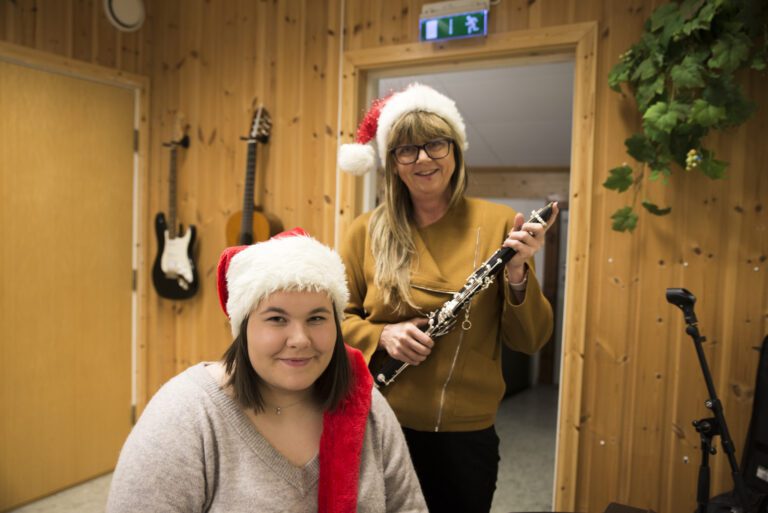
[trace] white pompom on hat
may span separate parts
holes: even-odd
[[[463,119],[454,101],[426,85],[413,83],[404,90],[375,100],[358,128],[355,142],[341,145],[338,155],[338,166],[342,171],[355,175],[362,175],[377,168],[376,153],[371,143],[375,139],[379,158],[382,165],[386,160],[388,136],[393,126],[403,115],[414,111],[435,113],[449,123],[461,139],[462,149],[467,151],[466,129]]]
[[[229,318],[233,337],[237,337],[243,321],[260,302],[277,290],[326,292],[332,300],[339,322],[344,318],[343,312],[349,298],[345,268],[339,254],[311,237],[300,227],[279,234],[266,241],[247,246],[238,246],[225,249],[220,257],[217,269],[217,282],[220,305]]]

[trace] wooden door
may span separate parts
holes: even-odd
[[[0,293],[0,511],[56,491],[111,470],[131,425],[132,235],[135,91],[74,76],[49,72],[0,60]]]

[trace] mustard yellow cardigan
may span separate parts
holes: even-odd
[[[525,299],[518,305],[512,304],[511,291],[501,273],[490,287],[473,297],[469,311],[470,329],[464,330],[459,322],[450,333],[436,339],[434,349],[426,361],[403,371],[392,384],[382,390],[403,426],[422,431],[470,431],[484,429],[493,424],[505,388],[501,368],[501,342],[507,344],[510,348],[530,354],[538,350],[551,336],[553,321],[551,306],[542,294],[530,261]],[[420,229],[412,226],[418,258],[411,275],[411,292],[418,307],[399,315],[382,302],[380,291],[374,284],[374,261],[368,231],[370,213],[364,214],[353,222],[340,251],[347,270],[350,296],[342,326],[345,343],[361,350],[372,369],[378,369],[386,352],[377,349],[380,335],[385,325],[428,314],[438,308],[463,286],[470,274],[499,248],[513,226],[515,212],[508,207],[478,199],[465,198],[436,223]]]

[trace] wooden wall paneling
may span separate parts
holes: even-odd
[[[731,337],[736,327],[735,312],[728,306],[740,303],[736,298],[735,281],[732,277],[736,268],[726,263],[737,261],[733,238],[723,239],[722,233],[725,225],[745,239],[747,217],[734,210],[746,200],[748,191],[745,187],[750,180],[745,175],[744,141],[738,134],[728,134],[736,137],[732,146],[728,147],[723,144],[730,136],[722,134],[713,134],[712,141],[718,157],[729,162],[730,173],[728,181],[714,180],[704,180],[713,194],[717,194],[718,214],[715,218],[726,220],[724,226],[719,223],[711,223],[709,227],[710,235],[701,247],[695,246],[691,249],[699,260],[704,258],[708,268],[706,276],[714,278],[707,280],[701,300],[713,303],[709,319],[699,319],[700,324],[710,327],[712,331],[705,334],[712,359],[709,363],[717,394],[723,405],[729,430],[737,450],[736,457],[740,458],[746,431],[744,427],[749,414],[744,419],[734,418],[729,412],[733,404],[744,399],[733,395],[731,387],[733,383],[729,375],[735,378],[741,373],[733,372],[731,361],[740,361],[740,355],[747,353],[746,348]],[[713,494],[732,489],[729,465],[721,444],[716,440],[720,456],[709,461],[712,466]],[[704,399],[708,398],[702,375],[696,385],[704,394]],[[704,417],[711,417],[711,411],[704,409]]]
[[[204,2],[183,2],[179,15],[180,28],[180,42],[178,59],[179,79],[178,100],[180,113],[184,115],[190,124],[190,130],[197,134],[179,162],[177,196],[179,219],[185,226],[195,221],[195,209],[201,199],[197,191],[198,177],[208,171],[200,168],[200,160],[207,151],[215,152],[215,148],[208,149],[204,141],[198,140],[201,129],[205,141],[209,140],[208,134],[215,134],[215,118],[206,118],[208,103],[218,107],[217,94],[221,78],[221,62],[229,57],[218,49],[219,27],[222,6],[213,6]],[[207,294],[199,291],[197,295],[189,300],[176,302],[174,306],[176,367],[175,374],[200,361],[200,340],[206,336],[197,329],[199,319],[196,315]],[[199,243],[203,244],[202,234]]]
[[[341,88],[340,123],[338,130],[339,143],[349,142],[354,140],[358,123],[364,113],[361,99],[365,97],[365,81],[363,76],[364,72],[358,70],[353,54],[344,51],[341,64],[342,68],[340,90]],[[363,181],[363,177],[355,177],[346,173],[338,172],[337,177],[336,217],[334,235],[334,245],[339,247],[346,229],[361,210],[360,192]],[[350,98],[358,98],[358,103],[347,104]],[[344,43],[346,48],[346,38]]]
[[[11,28],[11,20],[10,15],[12,8],[9,2],[2,2],[0,5],[0,41],[6,41],[10,40],[9,31]]]
[[[151,78],[154,84],[151,117],[152,130],[150,154],[149,223],[153,239],[154,216],[158,212],[168,212],[168,151],[162,147],[162,142],[170,140],[173,134],[174,115],[179,111],[179,60],[181,26],[179,19],[181,8],[178,1],[148,3],[148,18],[153,36]],[[148,361],[147,385],[148,399],[176,372],[177,358],[175,342],[175,302],[160,297],[152,287],[150,280],[149,306],[147,323],[148,339],[147,357]],[[157,255],[157,244],[152,240],[151,259]]]
[[[569,195],[570,172],[568,167],[524,167],[516,168],[472,167],[469,171],[469,176],[467,192],[468,196],[518,198],[522,197],[535,198],[547,198],[551,197],[567,199]]]
[[[734,286],[732,300],[724,299],[725,307],[733,312],[734,329],[730,336],[733,344],[743,349],[731,361],[732,381],[728,383],[729,394],[736,400],[728,403],[732,410],[728,417],[737,418],[735,427],[745,434],[752,409],[758,352],[764,337],[768,332],[768,243],[768,181],[765,171],[765,164],[768,160],[768,148],[764,143],[764,139],[753,134],[768,134],[768,94],[765,89],[764,76],[751,72],[746,93],[758,101],[758,109],[753,120],[739,130],[741,138],[741,148],[733,148],[733,154],[723,156],[730,160],[737,152],[743,156],[742,166],[733,172],[743,173],[745,178],[744,195],[741,203],[729,205],[733,213],[744,215],[742,238],[748,241],[743,245],[734,240],[728,242],[744,254],[734,252],[737,256],[727,261],[736,263],[737,274],[736,283],[745,284],[744,288]],[[762,168],[763,172],[754,173],[749,171]]]
[[[715,316],[717,322],[712,344],[720,349],[719,372],[713,376],[724,410],[739,462],[744,449],[748,423],[751,417],[759,346],[767,331],[763,321],[766,317],[766,271],[764,262],[768,253],[768,238],[765,233],[766,221],[761,207],[768,195],[765,173],[749,173],[755,162],[763,162],[768,152],[751,134],[768,131],[768,111],[759,107],[753,118],[733,133],[718,134],[713,138],[718,157],[729,162],[728,176],[724,184],[715,183],[724,189],[721,221],[713,231],[718,238],[716,249],[718,280],[718,292],[711,294],[719,300]],[[729,466],[724,455],[717,459],[714,476],[723,489],[732,488]],[[761,90],[757,86],[760,76],[754,73],[742,76],[746,95],[759,99]],[[739,237],[723,237],[731,231]]]
[[[91,62],[93,57],[93,44],[92,35],[93,19],[96,13],[94,6],[95,0],[72,0],[72,20],[71,35],[72,44],[71,57],[75,59],[84,61]]]
[[[36,45],[37,49],[47,52],[65,56],[71,56],[72,42],[71,36],[72,12],[72,4],[70,0],[63,0],[55,2],[38,2],[36,16]]]
[[[142,52],[144,35],[142,34],[143,28],[133,32],[121,33],[118,52],[120,65],[120,69],[133,73],[140,74],[144,73]]]
[[[94,23],[94,33],[93,31],[94,42],[93,47],[95,51],[93,55],[94,63],[103,66],[113,68],[120,68],[120,63],[119,59],[121,56],[118,51],[122,35],[123,34],[114,28],[106,17],[103,11],[103,3],[98,1],[93,3],[95,11],[93,19]]]
[[[652,256],[655,250],[639,243],[644,234],[626,235],[607,232],[610,214],[628,200],[602,188],[604,170],[627,160],[623,144],[610,145],[607,141],[613,133],[621,133],[639,126],[638,119],[625,105],[631,101],[609,90],[604,80],[599,79],[597,97],[601,99],[601,143],[597,143],[596,163],[595,198],[600,207],[596,209],[594,231],[599,242],[594,246],[600,249],[593,261],[595,270],[589,287],[596,306],[587,323],[589,328],[586,368],[584,425],[589,434],[582,441],[584,456],[579,465],[580,495],[579,507],[590,511],[601,510],[613,499],[639,506],[652,499],[653,495],[639,493],[642,503],[629,502],[635,491],[627,481],[633,477],[647,481],[647,476],[656,474],[654,460],[640,461],[637,468],[633,460],[638,453],[636,444],[653,443],[660,438],[658,412],[654,406],[664,388],[652,370],[658,366],[658,353],[648,350],[645,332],[650,327],[646,320],[653,311],[641,299],[643,292],[657,285],[656,269],[645,271],[636,255],[642,253]],[[601,44],[599,77],[606,76],[615,56],[631,43],[634,32],[621,30],[619,38],[606,38],[611,31],[625,24],[631,27],[637,26],[637,16],[613,2],[600,17],[608,21],[600,26]],[[620,106],[618,110],[606,108],[606,104]]]
[[[381,44],[385,39],[383,33],[392,33],[392,27],[388,26],[388,21],[383,18],[385,7],[385,0],[369,0],[367,3],[367,8],[365,16],[361,21],[361,30],[363,45],[367,48]],[[396,2],[392,2],[389,6],[389,8],[395,7]],[[391,41],[395,36],[387,38]]]
[[[365,48],[363,37],[363,32],[365,20],[370,7],[369,2],[362,2],[344,1],[345,8],[344,25],[344,47],[345,51]]]
[[[296,173],[305,154],[301,146],[303,102],[302,93],[305,78],[302,72],[305,58],[303,54],[306,21],[305,2],[296,2],[284,1],[278,3],[277,17],[275,70],[276,90],[281,92],[276,97],[276,105],[273,117],[274,137],[270,167],[274,170],[268,177],[266,188],[274,194],[276,212],[286,226],[293,226],[299,224],[299,213],[297,209],[297,199],[301,193]],[[307,225],[308,232],[313,227]]]
[[[675,192],[673,208],[679,205],[681,209],[672,213],[672,221],[686,229],[678,235],[674,247],[679,282],[697,297],[696,310],[702,335],[707,336],[708,342],[703,347],[713,377],[717,376],[721,349],[710,342],[716,337],[718,319],[714,317],[718,300],[714,293],[719,269],[710,263],[706,255],[716,251],[715,240],[717,236],[708,224],[700,222],[700,214],[712,220],[721,217],[723,200],[721,185],[715,183],[699,174],[682,177],[678,175],[672,182]],[[672,467],[670,486],[675,492],[671,500],[671,508],[682,508],[694,503],[699,459],[699,436],[691,424],[692,420],[710,416],[703,403],[708,396],[693,343],[685,333],[682,315],[678,314],[676,322],[678,337],[678,348],[677,389],[680,396],[673,413],[673,426],[676,436],[670,455]],[[718,483],[713,479],[713,492],[718,488]],[[713,459],[712,466],[717,465]]]
[[[335,0],[328,4],[328,12],[324,63],[325,81],[322,118],[320,121],[323,125],[318,127],[321,131],[323,158],[322,168],[323,172],[323,223],[318,238],[328,245],[334,246],[335,224],[338,194],[337,189],[338,171],[336,166],[339,126],[338,122],[340,75],[341,64],[340,57],[342,48],[341,1]]]
[[[323,81],[320,77],[322,72],[319,66],[319,56],[323,55],[322,42],[317,40],[318,33],[325,24],[326,12],[317,10],[310,15],[311,8],[305,3],[301,19],[302,27],[301,48],[301,67],[297,70],[302,79],[299,85],[300,107],[296,112],[298,138],[294,140],[301,152],[293,171],[297,178],[303,173],[303,178],[292,182],[294,200],[290,203],[295,210],[295,225],[307,227],[310,234],[316,231],[308,225],[321,219],[322,172],[304,173],[303,171],[315,168],[321,155],[317,139],[316,122],[319,105],[313,99],[313,92],[322,92]]]
[[[201,236],[197,249],[197,260],[201,282],[201,290],[194,302],[187,304],[177,331],[177,347],[187,353],[185,357],[190,366],[204,360],[217,360],[223,352],[230,338],[221,321],[226,319],[219,310],[215,285],[215,267],[222,249],[227,245],[224,239],[224,219],[217,219],[217,190],[225,190],[234,199],[237,195],[234,183],[222,169],[229,164],[230,174],[235,172],[235,156],[245,154],[244,143],[238,138],[246,133],[239,107],[241,91],[238,70],[238,54],[236,44],[240,29],[238,18],[242,13],[240,4],[235,2],[218,3],[198,2],[195,6],[198,12],[193,22],[198,27],[195,39],[187,41],[188,79],[181,82],[195,118],[191,130],[195,148],[189,153],[190,162],[186,169],[187,190],[184,195],[185,213],[188,223],[195,223]]]
[[[300,210],[300,215],[296,222],[301,226],[313,222],[312,235],[321,239],[323,233],[322,226],[333,221],[333,208],[324,198],[333,193],[333,188],[326,190],[326,177],[332,168],[321,168],[319,164],[324,160],[324,121],[325,107],[320,101],[329,83],[335,85],[336,75],[327,76],[326,55],[327,35],[330,19],[328,10],[306,15],[306,28],[304,42],[306,56],[302,72],[306,77],[302,93],[304,107],[301,114],[303,119],[302,130],[302,146],[305,152],[297,170],[297,176],[303,176],[300,181],[304,187],[296,205]],[[323,241],[332,243],[332,239]],[[337,91],[336,87],[330,89]]]
[[[580,414],[579,459],[574,472],[577,483],[575,510],[598,511],[617,498],[622,449],[625,445],[622,416],[628,384],[630,336],[633,325],[628,325],[639,304],[635,303],[633,280],[637,271],[633,266],[633,258],[637,251],[638,238],[609,231],[609,216],[627,200],[601,187],[606,176],[605,170],[627,160],[622,144],[611,144],[612,137],[627,137],[634,126],[639,126],[637,117],[626,118],[631,109],[615,110],[614,105],[621,105],[619,96],[608,89],[604,79],[598,78],[596,94],[599,116],[594,166],[594,182],[587,186],[593,189],[594,213],[591,222],[594,238],[589,282],[584,288],[589,291],[584,297],[591,305],[587,310],[583,367],[584,376],[583,401]],[[600,20],[600,48],[597,77],[605,77],[613,63],[614,56],[624,51],[640,32],[639,16],[634,17],[615,3],[608,3],[593,15]],[[616,30],[620,38],[606,37]],[[628,29],[617,31],[616,27],[625,25]],[[599,4],[590,3],[592,10]]]
[[[263,158],[260,163],[261,169],[261,181],[260,190],[262,202],[266,211],[276,215],[285,228],[291,225],[279,211],[275,189],[275,180],[284,180],[280,168],[275,165],[275,155],[277,155],[277,149],[275,145],[275,111],[278,101],[278,85],[281,78],[277,71],[277,54],[279,42],[278,34],[280,26],[277,21],[279,5],[273,2],[262,4],[263,9],[259,11],[260,34],[259,39],[259,59],[263,64],[257,77],[257,93],[263,96],[270,107],[273,121],[271,143],[263,150]]]
[[[38,0],[20,0],[16,2],[5,2],[8,8],[6,12],[10,9],[9,18],[9,31],[8,29],[9,42],[32,48],[36,48],[36,41],[37,30],[36,15]]]
[[[231,2],[224,5],[204,4],[202,8],[202,31],[199,52],[199,116],[197,133],[198,149],[195,157],[196,167],[190,171],[195,197],[190,197],[190,215],[202,226],[207,238],[199,245],[199,258],[204,290],[189,312],[191,323],[196,331],[196,345],[189,357],[191,364],[201,360],[218,360],[231,340],[227,321],[218,303],[216,284],[216,267],[219,255],[226,245],[224,234],[226,219],[220,215],[216,198],[226,195],[233,211],[242,208],[242,188],[237,187],[238,182],[242,183],[246,164],[247,143],[239,138],[247,135],[251,117],[250,109],[253,91],[244,91],[242,76],[251,73],[250,66],[242,64],[244,51],[253,52],[253,46],[238,46],[243,32],[253,31],[252,6]],[[259,161],[256,173],[263,173],[263,146],[257,154]],[[250,20],[249,25],[241,24],[243,19]],[[210,74],[211,80],[203,79]]]
[[[674,323],[668,322],[679,315],[679,310],[666,302],[665,293],[667,287],[674,286],[673,271],[668,248],[674,247],[674,223],[667,217],[654,222],[642,222],[634,235],[641,241],[645,241],[638,249],[640,257],[633,260],[638,268],[631,273],[635,312],[629,312],[635,325],[627,331],[627,365],[628,389],[624,402],[620,452],[617,498],[628,504],[663,512],[657,494],[649,494],[649,476],[659,476],[663,467],[658,451],[664,444],[664,439],[673,433],[668,429],[670,413],[664,406],[670,384],[669,349],[677,336],[673,331]],[[658,182],[644,185],[643,197],[659,205],[669,205],[672,200],[671,189]]]
[[[417,23],[411,23],[411,7],[408,2],[385,2],[381,7],[381,27],[376,36],[380,44],[398,44],[412,40],[409,36],[411,31],[416,30]],[[387,41],[385,35],[389,36]]]
[[[504,8],[498,7],[491,9],[489,17],[489,25],[488,29],[489,33],[495,33],[506,32],[516,30],[522,30],[529,28],[528,19],[528,13],[531,2],[527,0],[504,0]]]
[[[574,23],[583,19],[583,15],[590,9],[589,4],[594,4],[594,2],[582,2],[571,0],[554,0],[546,2],[535,2],[531,4],[529,23],[530,28],[534,28],[569,24]],[[577,20],[576,13],[578,7],[581,17]]]

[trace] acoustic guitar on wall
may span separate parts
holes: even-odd
[[[253,116],[248,136],[240,139],[247,141],[248,146],[243,203],[243,209],[229,217],[226,227],[227,246],[248,245],[266,240],[272,236],[283,231],[282,222],[275,216],[265,212],[260,205],[255,204],[254,199],[256,159],[256,152],[258,144],[267,144],[271,134],[271,119],[269,113],[263,106],[259,106]]]
[[[170,299],[188,299],[197,293],[199,283],[197,271],[193,258],[193,250],[196,239],[196,229],[194,225],[189,225],[185,233],[181,224],[177,225],[176,214],[177,156],[178,148],[189,148],[190,140],[184,128],[179,137],[162,145],[170,148],[168,221],[162,211],[155,215],[155,228],[158,250],[154,263],[152,275],[154,286],[159,296]]]

